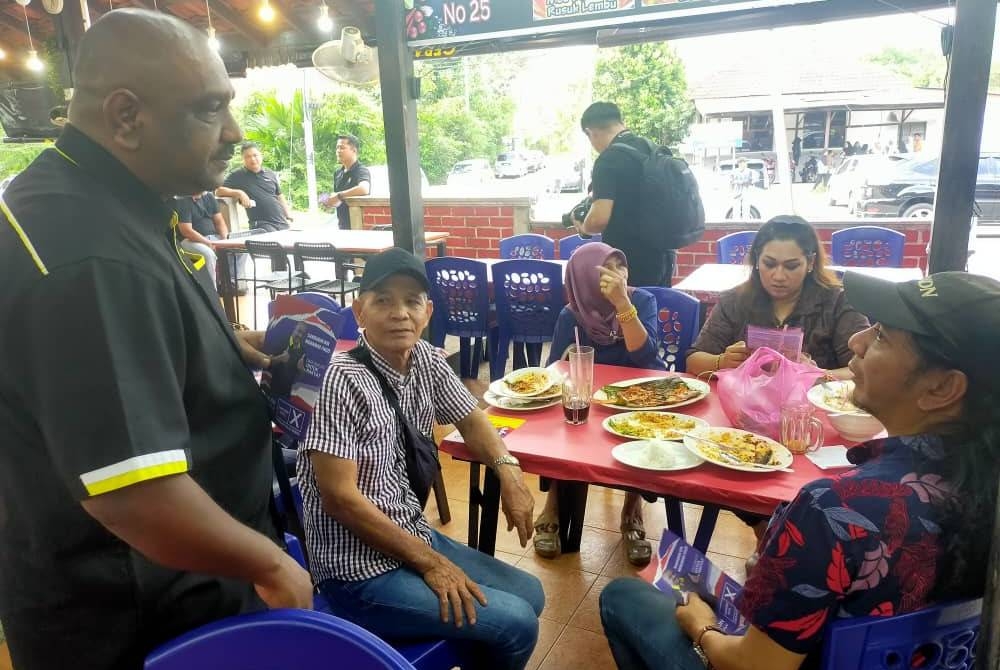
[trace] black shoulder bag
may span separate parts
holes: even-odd
[[[369,350],[363,345],[359,345],[347,353],[356,361],[362,364],[371,372],[378,382],[385,397],[392,407],[401,425],[403,431],[404,447],[409,484],[416,496],[422,508],[425,506],[434,482],[440,471],[440,465],[437,453],[437,447],[432,438],[424,435],[405,415],[400,407],[396,393],[390,387],[388,382],[375,366]]]

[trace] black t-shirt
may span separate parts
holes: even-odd
[[[179,223],[190,223],[195,231],[204,236],[216,235],[217,231],[215,227],[214,216],[219,213],[217,201],[213,193],[206,193],[196,199],[189,196],[179,196],[175,198],[174,208],[178,215]]]
[[[248,209],[247,213],[251,228],[261,224],[270,224],[279,228],[288,228],[284,209],[278,198],[282,193],[277,175],[272,171],[263,168],[256,174],[243,167],[229,174],[224,183],[225,187],[245,191],[251,200],[255,201],[255,206]]]
[[[594,164],[592,176],[592,196],[595,200],[606,199],[614,201],[611,217],[602,235],[602,241],[624,252],[628,261],[630,286],[650,286],[663,285],[667,264],[665,255],[642,244],[635,231],[639,211],[640,184],[642,173],[642,164],[624,150],[615,148],[614,142],[625,143],[648,155],[649,145],[641,138],[628,131],[623,131],[605,151],[600,154]]]
[[[272,538],[276,535],[269,512],[272,475],[270,422],[266,402],[240,357],[237,341],[204,272],[192,274],[180,260],[169,203],[149,190],[112,156],[73,127],[67,125],[56,147],[41,154],[4,192],[5,209],[0,215],[0,260],[5,282],[0,297],[0,508],[0,613],[16,667],[26,670],[57,668],[139,668],[150,649],[182,632],[215,619],[262,607],[251,584],[179,571],[155,564],[117,538],[83,510],[81,500],[162,476],[187,472],[227,514]]]
[[[362,165],[360,161],[356,161],[349,170],[342,167],[335,172],[334,187],[334,192],[340,192],[349,190],[365,180],[371,184],[371,178],[369,169]],[[349,208],[346,203],[342,202],[337,207],[337,217],[341,228],[350,228]]]

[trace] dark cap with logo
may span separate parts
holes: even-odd
[[[410,276],[417,280],[425,291],[429,291],[429,283],[424,264],[410,252],[398,247],[394,247],[376,255],[367,261],[360,284],[360,292],[374,290],[383,281],[394,275],[401,274]]]
[[[993,374],[1000,372],[1000,282],[990,278],[964,272],[945,272],[933,274],[919,280],[896,283],[848,271],[843,278],[848,303],[875,322],[930,338],[936,351],[967,373],[977,377],[980,373]]]

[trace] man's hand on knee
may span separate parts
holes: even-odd
[[[477,599],[482,606],[487,606],[487,600],[477,584],[473,581],[456,565],[439,554],[437,560],[422,576],[426,584],[439,597],[441,621],[447,623],[450,619],[452,610],[456,627],[463,627],[465,619],[473,626],[476,622],[475,602]]]

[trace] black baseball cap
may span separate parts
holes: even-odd
[[[394,275],[403,274],[410,276],[417,280],[425,291],[429,291],[430,287],[424,264],[410,252],[398,247],[394,247],[376,255],[367,261],[360,284],[360,292],[372,291],[383,281]]]
[[[936,352],[971,376],[1000,374],[1000,282],[990,278],[964,272],[945,272],[933,274],[919,280],[897,283],[847,271],[843,279],[848,303],[871,319],[890,327],[931,338]]]

